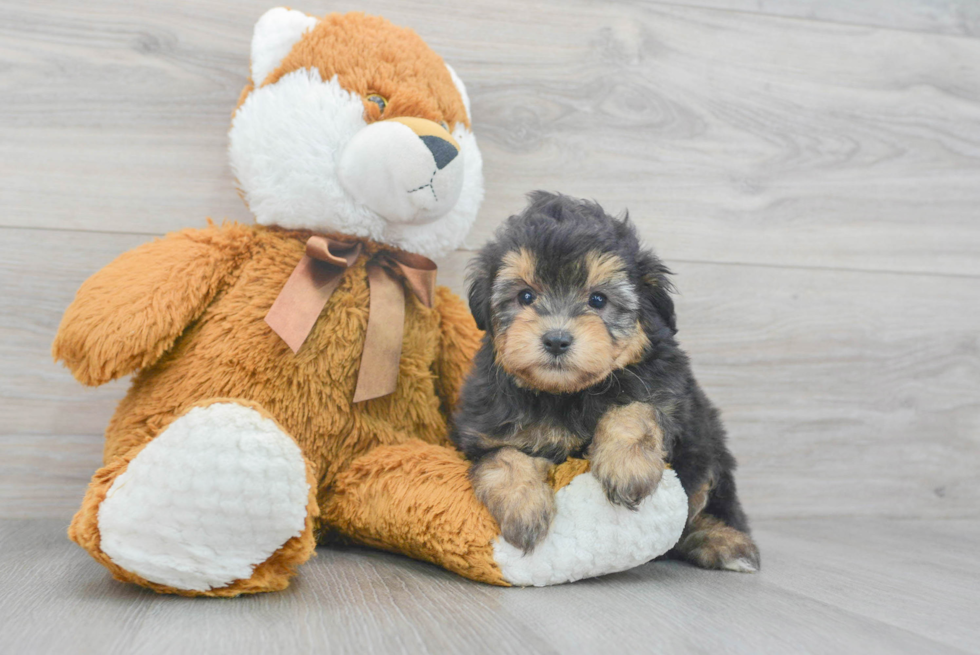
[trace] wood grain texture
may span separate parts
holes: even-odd
[[[973,37],[980,36],[980,5],[971,0],[732,0],[668,0],[673,5],[712,8],[797,18],[812,21],[825,21],[958,36]]]
[[[827,519],[781,522],[777,525],[763,525],[769,568],[779,572],[769,581],[784,589],[835,607],[923,635],[945,644],[973,652],[980,648],[975,617],[980,589],[980,558],[963,550],[964,546],[980,542],[980,523],[975,520],[921,521],[845,521]]]
[[[160,595],[116,582],[85,553],[65,540],[63,521],[0,521],[0,651],[14,653],[107,653],[146,654],[183,652],[230,653],[563,653],[618,652],[829,653],[956,653],[980,651],[980,630],[970,611],[980,602],[980,576],[976,554],[965,537],[980,537],[978,522],[835,520],[762,523],[756,531],[765,559],[760,575],[706,572],[675,562],[654,562],[622,574],[552,588],[504,589],[469,582],[429,565],[374,551],[320,549],[286,592],[230,600],[199,600]],[[935,561],[926,554],[943,552],[946,561]]]
[[[70,518],[77,510],[93,473],[102,465],[102,451],[103,441],[101,435],[72,436],[68,435],[0,435],[0,518],[58,517],[64,519]]]
[[[0,229],[0,352],[0,423],[5,434],[40,435],[100,434],[115,404],[125,391],[128,382],[116,382],[97,389],[82,388],[66,370],[52,362],[51,344],[64,311],[85,279],[124,251],[148,240],[146,235],[75,233],[61,231]]]
[[[679,338],[692,357],[696,375],[723,413],[733,448],[741,463],[739,482],[750,515],[770,518],[826,515],[980,517],[980,351],[980,303],[976,302],[977,279],[966,277],[804,269],[671,261],[681,293],[677,298]],[[0,517],[71,516],[85,487],[81,470],[97,467],[100,436],[126,386],[124,380],[95,390],[83,388],[50,359],[49,348],[62,313],[78,285],[113,256],[149,238],[141,235],[4,229],[0,251],[0,355],[0,422],[7,436],[0,438],[0,461],[14,473],[0,488],[6,501]],[[463,275],[470,253],[459,252],[441,261],[440,281],[462,294]],[[42,437],[70,439],[80,459],[65,469],[63,454]],[[37,483],[28,479],[31,468],[41,473]],[[49,253],[64,253],[49,264]]]
[[[310,2],[307,11],[362,9],[414,27],[454,65],[470,86],[476,129],[485,153],[488,199],[469,245],[480,245],[498,222],[523,206],[523,194],[535,186],[594,197],[615,211],[629,207],[647,237],[656,237],[676,259],[978,274],[980,176],[980,41],[976,40],[689,7],[621,2],[528,3],[496,0],[458,4],[449,12],[434,2]],[[80,11],[75,3],[9,3],[1,31],[7,64],[0,85],[0,171],[0,225],[157,233],[203,222],[204,216],[247,218],[223,158],[228,117],[246,77],[250,26],[267,2],[156,3],[97,0]]]

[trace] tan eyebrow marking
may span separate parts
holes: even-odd
[[[585,256],[584,261],[587,272],[587,286],[590,288],[614,281],[620,281],[625,278],[625,267],[621,258],[614,254],[592,251]]]
[[[536,257],[529,251],[525,247],[515,251],[511,251],[505,254],[502,258],[503,265],[498,273],[498,280],[511,281],[523,281],[530,285],[536,285],[535,273],[536,267]]]

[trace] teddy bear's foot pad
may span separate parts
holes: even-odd
[[[194,408],[176,420],[142,450],[113,483],[99,509],[98,522],[101,549],[115,564],[152,582],[184,590],[205,591],[251,577],[255,567],[266,560],[288,540],[301,534],[305,526],[309,489],[304,458],[295,441],[268,418],[253,409],[229,401]]]
[[[626,570],[643,564],[667,552],[679,539],[686,523],[688,510],[687,497],[674,471],[667,469],[656,492],[643,500],[635,511],[608,502],[598,480],[590,473],[578,475],[566,486],[558,490],[555,497],[557,512],[546,537],[528,555],[499,537],[494,542],[494,557],[506,581],[517,586],[541,586],[557,584]]]

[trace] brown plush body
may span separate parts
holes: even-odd
[[[381,248],[370,241],[356,264],[347,271],[300,352],[295,354],[262,320],[303,253],[308,233],[233,224],[177,233],[129,252],[88,281],[67,313],[55,344],[55,356],[65,361],[85,384],[100,384],[141,368],[106,432],[105,459],[109,461],[148,441],[190,405],[209,398],[236,398],[259,404],[295,438],[314,467],[320,503],[338,475],[354,458],[379,445],[400,444],[411,438],[446,444],[446,412],[453,404],[463,375],[477,346],[478,333],[466,306],[445,288],[439,288],[434,309],[425,308],[410,292],[406,298],[405,332],[398,388],[393,395],[351,405],[368,316],[367,259]],[[115,354],[115,359],[97,364],[83,353]]]
[[[228,594],[283,588],[293,567],[311,556],[315,534],[328,531],[398,551],[398,536],[388,542],[387,528],[406,531],[404,545],[428,532],[408,553],[489,582],[502,583],[488,548],[498,531],[467,488],[466,466],[456,451],[446,447],[446,421],[480,336],[463,302],[442,287],[431,310],[406,292],[405,330],[398,388],[393,395],[351,405],[368,315],[368,290],[364,263],[382,247],[368,240],[359,261],[347,271],[300,352],[296,356],[262,319],[302,255],[309,232],[231,225],[178,232],[126,253],[87,281],[66,313],[54,346],[54,357],[64,360],[79,380],[93,386],[139,370],[106,432],[105,468],[96,474],[82,508],[72,523],[70,536],[124,579],[139,582],[99,553],[98,506],[116,476],[140,449],[189,408],[216,399],[231,399],[270,415],[296,440],[308,462],[320,515],[311,500],[310,529],[279,552],[280,564],[222,591]],[[392,513],[412,511],[404,504],[445,505],[442,532],[417,521],[393,522]],[[442,470],[443,480],[428,492],[411,490],[419,481],[420,461]],[[375,484],[372,489],[366,505],[362,486]],[[401,497],[402,507],[377,492]],[[484,559],[470,556],[486,548]],[[473,527],[461,537],[462,524]]]

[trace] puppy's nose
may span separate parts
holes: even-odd
[[[565,353],[570,347],[573,341],[571,334],[564,330],[551,330],[543,335],[542,340],[545,349],[552,355],[559,355]]]

